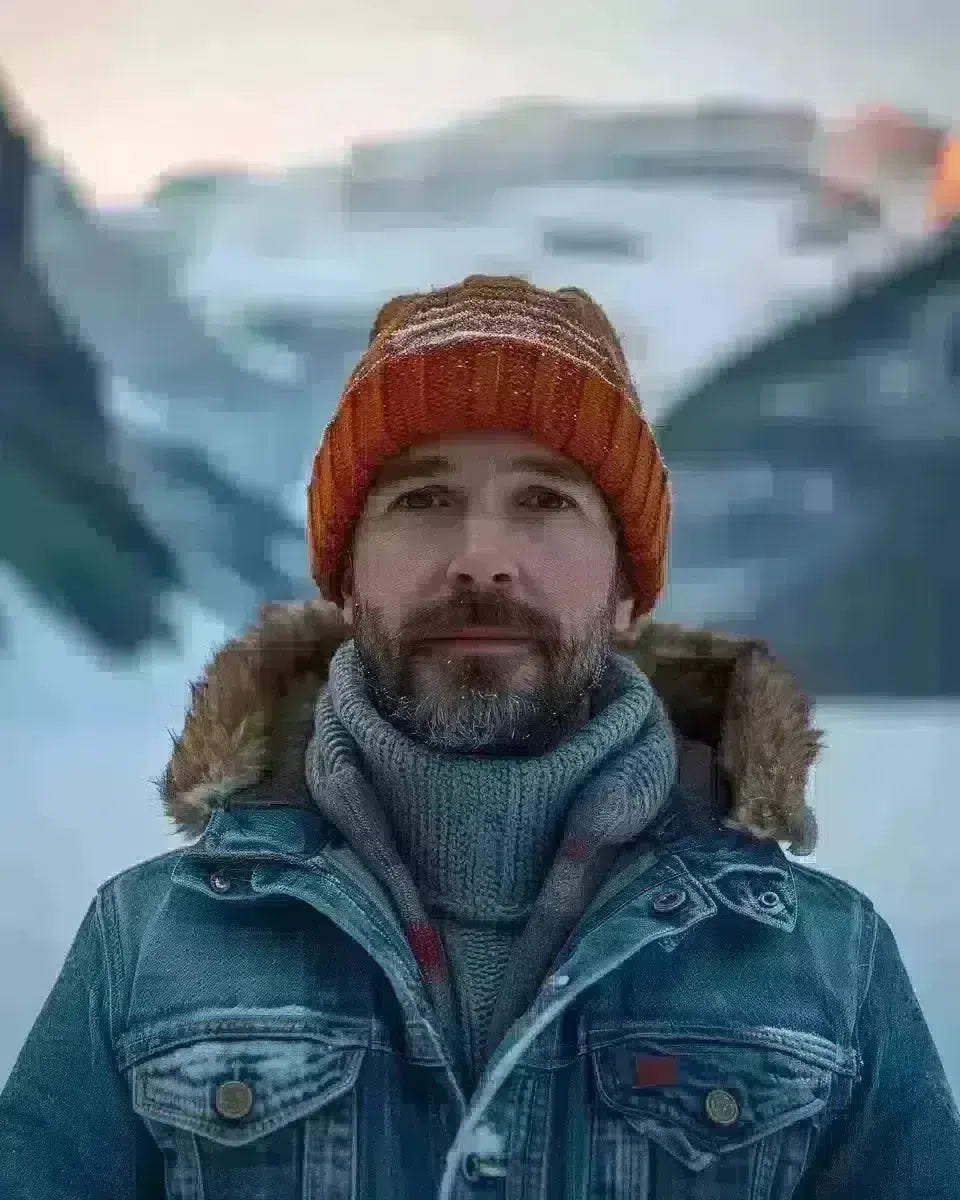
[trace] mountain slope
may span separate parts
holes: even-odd
[[[161,614],[163,597],[179,582],[174,558],[133,505],[113,460],[110,431],[100,402],[100,375],[94,359],[62,322],[25,247],[29,153],[27,138],[14,127],[0,103],[0,433],[4,468],[0,472],[0,560],[9,564],[43,602],[113,652],[128,653],[149,639],[169,637],[170,631]]]
[[[730,476],[751,469],[764,484],[742,498],[730,492],[710,535],[704,517],[685,513],[681,487],[676,538],[679,573],[739,563],[767,580],[743,610],[711,613],[724,628],[767,636],[792,663],[816,695],[960,696],[960,634],[955,618],[960,602],[960,560],[952,551],[960,502],[960,228],[954,228],[897,270],[857,287],[842,304],[804,318],[754,351],[728,363],[688,397],[662,423],[658,437],[671,467],[701,476],[701,487],[721,495]]]

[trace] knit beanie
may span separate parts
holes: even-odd
[[[663,588],[671,507],[668,474],[641,406],[618,336],[600,306],[581,288],[539,289],[521,278],[472,275],[459,284],[425,293],[398,296],[385,304],[375,319],[368,348],[351,374],[315,458],[308,497],[308,532],[312,576],[325,598],[341,606],[345,554],[378,467],[391,456],[423,442],[475,431],[523,432],[547,448],[577,461],[604,495],[621,528],[634,600],[634,620],[651,612]]]

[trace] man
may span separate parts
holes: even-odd
[[[267,612],[258,628],[219,651],[198,688],[162,786],[168,815],[197,841],[126,871],[100,887],[0,1100],[0,1194],[7,1200],[269,1200],[414,1198],[807,1200],[960,1196],[960,1118],[890,929],[863,894],[827,875],[791,864],[777,842],[809,851],[816,835],[803,792],[819,743],[804,696],[762,646],[647,621],[662,586],[669,519],[668,480],[612,327],[583,291],[544,292],[515,279],[471,277],[458,286],[387,303],[317,454],[309,505],[313,573],[326,602]]]

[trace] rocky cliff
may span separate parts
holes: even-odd
[[[174,554],[154,533],[130,498],[113,457],[110,431],[101,400],[101,378],[95,358],[63,322],[29,253],[28,204],[32,165],[29,137],[0,94],[0,558],[44,605],[87,633],[109,651],[127,655],[148,641],[169,635],[161,611],[164,596],[178,581]]]

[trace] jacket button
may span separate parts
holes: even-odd
[[[713,1123],[726,1126],[734,1123],[739,1117],[739,1106],[734,1096],[724,1089],[713,1089],[706,1096],[705,1105],[707,1116]]]
[[[687,892],[681,889],[674,889],[660,892],[653,901],[653,909],[658,913],[667,913],[675,910],[683,905],[687,899]]]
[[[233,1120],[241,1119],[250,1113],[253,1103],[253,1092],[245,1082],[232,1080],[219,1085],[216,1091],[214,1104],[217,1112],[226,1119]]]
[[[774,909],[780,907],[782,902],[778,893],[772,890],[767,890],[759,895],[758,901],[761,906],[767,909]]]
[[[210,886],[216,891],[221,892],[225,892],[229,890],[231,886],[231,880],[221,872],[214,872],[209,878]]]
[[[501,1179],[506,1177],[508,1173],[508,1166],[506,1160],[500,1156],[486,1156],[470,1152],[462,1161],[461,1165],[464,1176],[469,1183],[476,1183],[489,1179]]]

